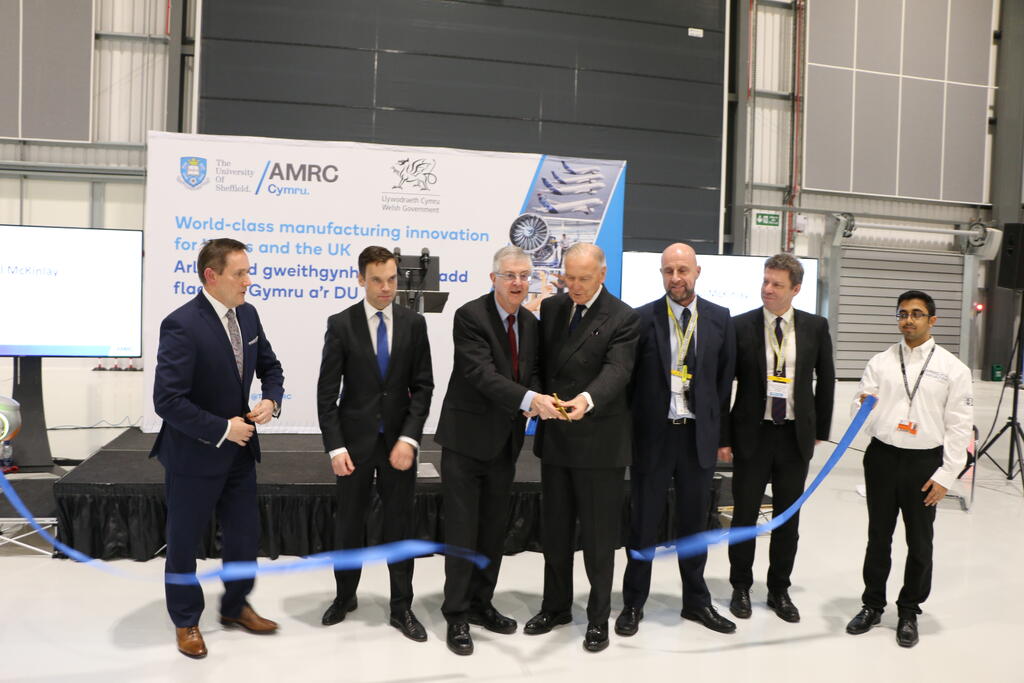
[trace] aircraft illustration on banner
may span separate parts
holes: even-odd
[[[567,173],[575,175],[602,174],[602,170],[598,167],[592,166],[574,168],[569,166],[566,161],[562,160],[561,163]]]
[[[566,184],[559,187],[552,185],[546,178],[542,178],[542,182],[549,192],[556,195],[593,194],[605,187],[605,184],[601,182],[595,182]]]
[[[594,212],[595,208],[600,206],[604,203],[598,198],[590,198],[576,201],[558,202],[552,201],[548,199],[542,194],[538,193],[537,197],[541,206],[533,208],[536,211],[556,214],[579,213],[590,214]]]
[[[553,169],[551,172],[552,177],[556,183],[564,185],[585,185],[603,181],[603,174],[590,175],[575,177],[571,177],[567,179],[560,176]]]

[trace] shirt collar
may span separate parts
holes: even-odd
[[[781,316],[784,321],[786,326],[788,327],[792,324],[794,315],[794,309],[791,305],[788,310]],[[762,307],[766,324],[774,325],[775,320],[778,316],[770,312],[767,308]]]
[[[505,327],[507,319],[510,314],[504,309],[498,301],[496,293],[493,296],[495,305],[502,323]]]
[[[363,304],[365,314],[368,320],[376,316],[378,309],[374,308],[364,297]],[[392,302],[381,311],[385,320],[390,321],[392,317],[392,308],[394,304]]]
[[[689,310],[691,314],[691,319],[696,310],[698,297],[695,295],[688,306],[684,306],[676,302],[666,295],[666,299],[674,315],[677,319],[681,319],[684,308]]]
[[[226,315],[228,311],[234,309],[230,309],[210,294],[205,287],[201,290],[213,308],[218,318],[219,319],[223,319]]]
[[[913,357],[915,354],[920,355],[924,355],[930,352],[931,348],[935,345],[934,337],[930,337],[926,342],[912,349],[906,344],[905,340],[900,340],[899,345],[903,350],[904,356],[908,358]]]

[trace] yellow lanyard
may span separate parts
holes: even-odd
[[[666,298],[667,314],[674,324],[674,328],[677,340],[677,357],[675,365],[676,369],[672,370],[671,374],[679,376],[685,381],[690,380],[692,376],[684,362],[688,349],[695,331],[698,317],[698,312],[694,310],[686,330],[684,332],[670,305],[667,296]]]
[[[769,340],[770,346],[775,355],[775,376],[769,379],[782,379],[783,382],[787,378],[781,378],[785,365],[785,353],[786,343],[790,333],[790,325],[784,325],[785,330],[783,334],[783,338],[781,342],[777,341],[776,336],[774,332],[772,323],[767,323]]]

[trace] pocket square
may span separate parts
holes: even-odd
[[[255,337],[246,344],[248,345],[252,345],[257,343],[259,336],[258,338],[258,335]]]

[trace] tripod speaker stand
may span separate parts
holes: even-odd
[[[1011,382],[1013,394],[1011,414],[1006,423],[978,452],[977,461],[984,455],[1010,480],[1024,471],[1024,433],[1018,415],[1019,401],[1022,367],[1022,355],[1024,355],[1024,309],[1024,296],[1021,296],[1021,314],[1019,319],[1016,340],[1013,349],[1012,371],[1007,374],[1006,381]],[[1006,468],[1002,467],[988,451],[1005,433],[1009,438],[1009,450]],[[1024,475],[1022,475],[1022,490],[1024,490]]]

